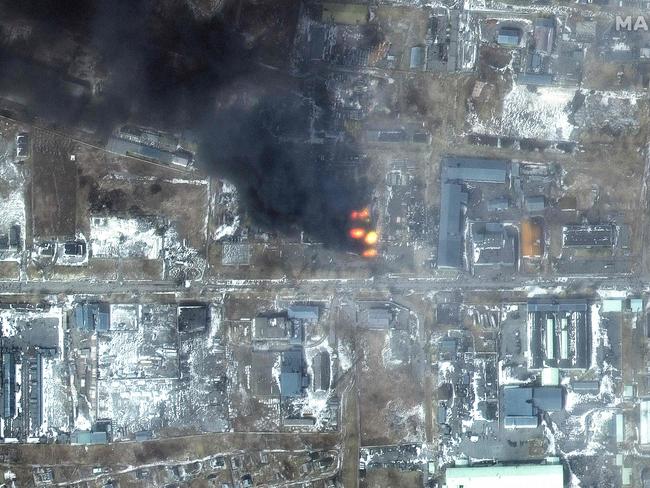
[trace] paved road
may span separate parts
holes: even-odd
[[[301,279],[212,280],[205,284],[195,284],[188,288],[179,287],[174,282],[166,281],[0,281],[0,294],[82,294],[105,295],[132,294],[138,295],[172,293],[191,295],[206,295],[219,294],[229,291],[265,290],[274,291],[292,291],[304,293],[316,293],[324,291],[349,290],[364,290],[387,291],[397,294],[404,294],[433,291],[467,290],[482,291],[529,291],[535,287],[552,289],[558,287],[577,290],[586,290],[598,287],[611,289],[622,288],[638,291],[650,290],[650,278],[629,277],[583,276],[532,279],[527,277],[516,277],[508,281],[487,281],[468,276],[464,276],[457,279],[443,278],[420,278],[401,276],[382,276],[368,279]]]

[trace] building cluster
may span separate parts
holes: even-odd
[[[401,25],[392,26],[391,9],[356,4],[324,2],[307,11],[299,23],[306,25],[305,38],[298,53],[303,64],[317,63],[359,68],[370,67],[418,72],[449,73],[471,69],[476,55],[476,46],[471,35],[460,26],[469,19],[460,12],[443,8],[425,9],[426,16],[416,19],[416,30],[409,32]],[[384,36],[377,36],[374,42],[354,44],[349,39],[363,37],[378,32],[381,27]]]
[[[558,192],[559,178],[556,168],[514,161],[455,156],[449,156],[442,159],[439,224],[438,229],[437,267],[441,269],[466,270],[474,274],[486,276],[499,276],[506,274],[539,272],[548,263],[558,272],[585,274],[609,269],[621,273],[630,272],[630,243],[629,226],[620,215],[613,215],[608,222],[586,223],[586,214],[576,210],[575,202]]]
[[[76,372],[68,388],[77,395],[74,416],[77,420],[69,433],[71,442],[80,444],[105,442],[122,439],[146,440],[156,434],[161,428],[173,425],[199,432],[222,431],[227,428],[226,354],[217,329],[219,310],[206,303],[155,304],[121,303],[117,304],[91,300],[75,301],[69,315],[70,347],[69,359],[74,366]],[[67,434],[62,428],[58,435]]]
[[[625,379],[622,373],[620,327],[646,327],[643,300],[635,296],[618,298],[576,298],[532,297],[526,303],[501,305],[495,322],[479,318],[491,316],[490,307],[443,302],[438,305],[438,322],[446,331],[435,340],[439,382],[437,420],[442,437],[437,466],[443,467],[446,486],[463,487],[486,486],[495,483],[505,486],[564,486],[567,469],[582,472],[592,462],[576,454],[597,452],[599,462],[609,467],[618,487],[629,485],[634,474],[633,461],[626,456],[626,448],[634,445],[641,449],[650,444],[650,402],[638,393],[639,387],[645,392],[647,387]],[[573,457],[561,461],[559,455],[573,449]],[[474,326],[465,329],[468,318],[462,318],[469,313]],[[634,425],[638,425],[638,436],[634,432]]]
[[[264,313],[253,318],[251,363],[249,384],[252,394],[259,398],[278,403],[281,413],[281,424],[286,428],[314,427],[325,417],[330,428],[338,424],[338,397],[329,394],[332,378],[331,354],[326,350],[308,351],[310,334],[318,324],[321,317],[321,310],[318,305],[293,303],[284,310],[278,312]],[[326,394],[326,412],[313,412],[309,410],[309,398],[318,392]]]
[[[0,397],[1,407],[0,424],[1,436],[5,439],[37,439],[46,434],[49,424],[57,422],[50,415],[61,417],[61,413],[51,411],[58,404],[50,398],[43,397],[53,385],[53,370],[61,366],[61,359],[63,352],[63,325],[65,320],[64,311],[58,307],[41,307],[17,304],[10,305],[6,304],[0,308],[0,318],[1,328],[0,337],[2,388]]]

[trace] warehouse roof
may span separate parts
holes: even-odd
[[[386,329],[389,327],[391,319],[391,314],[387,308],[368,308],[365,313],[366,324],[369,328],[374,329]]]
[[[281,359],[280,386],[280,392],[282,397],[292,397],[301,396],[305,383],[303,352],[301,348],[296,348],[282,352]]]
[[[501,183],[505,183],[507,175],[508,161],[504,160],[480,158],[468,157],[448,157],[443,160],[442,178],[443,182],[451,180],[460,180],[470,182]]]
[[[518,46],[520,41],[521,35],[521,30],[517,28],[511,27],[502,27],[499,32],[497,38],[497,43],[510,46]]]
[[[446,472],[446,482],[447,488],[484,488],[488,486],[497,486],[501,488],[519,488],[524,485],[528,488],[562,488],[564,483],[563,467],[559,464],[548,464],[546,465],[527,465],[448,468]]]
[[[650,444],[650,399],[645,399],[640,402],[640,411],[639,434],[639,440],[640,444],[645,445]]]
[[[614,245],[615,231],[615,227],[611,224],[603,224],[599,225],[568,225],[563,227],[563,246],[582,247],[594,247],[599,246],[608,247]]]
[[[420,69],[424,66],[425,56],[425,48],[422,46],[415,46],[411,48],[410,57],[410,69]]]
[[[317,321],[319,317],[319,308],[316,306],[302,305],[298,305],[294,304],[289,307],[288,312],[288,317],[291,319],[307,320],[312,321]]]
[[[463,268],[462,250],[462,206],[466,205],[469,197],[460,184],[443,183],[441,195],[440,223],[439,230],[438,254],[437,261],[438,267]]]
[[[557,313],[562,312],[576,312],[581,311],[586,312],[588,308],[588,304],[586,300],[580,299],[553,300],[546,299],[531,299],[528,303],[528,312],[553,312]]]
[[[505,417],[530,417],[538,414],[542,412],[553,412],[561,410],[563,406],[563,388],[558,386],[526,387],[521,387],[512,386],[504,388],[503,396],[503,408]]]
[[[533,395],[531,387],[506,387],[504,390],[504,412],[507,417],[516,416],[529,417],[534,415],[532,399]]]

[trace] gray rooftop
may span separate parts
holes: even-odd
[[[443,183],[441,194],[440,223],[439,228],[438,251],[437,263],[438,267],[463,268],[462,249],[462,222],[463,206],[467,205],[468,196],[460,184]]]
[[[545,206],[545,197],[542,195],[536,195],[532,196],[526,196],[524,200],[526,209],[529,211],[539,211],[544,210]]]
[[[288,317],[291,319],[307,320],[312,321],[317,321],[319,317],[319,309],[317,306],[303,305],[298,305],[294,304],[289,307],[288,312]]]
[[[71,436],[71,444],[83,444],[87,445],[102,444],[106,444],[108,440],[106,432],[105,432],[74,431]]]
[[[508,172],[509,161],[505,160],[492,159],[468,157],[447,157],[443,160],[442,173],[442,177],[443,183],[452,180],[461,180],[467,182],[505,183]]]
[[[563,406],[563,388],[559,386],[544,386],[542,387],[537,387],[533,388],[533,403],[536,409],[545,412],[553,412],[562,410]]]
[[[563,406],[563,387],[543,386],[541,387],[505,387],[503,393],[503,409],[505,417],[531,417],[539,414],[543,412],[553,412],[562,410]]]
[[[110,306],[106,303],[93,302],[95,303],[80,303],[76,304],[74,311],[75,324],[78,329],[87,330],[108,331],[110,328]]]
[[[391,318],[389,310],[385,308],[370,308],[365,311],[366,324],[369,328],[374,329],[386,329],[389,327]]]
[[[533,389],[529,387],[505,387],[503,394],[503,408],[505,416],[512,417],[518,416],[527,417],[534,416],[534,410],[532,401],[533,395]]]
[[[410,57],[410,69],[420,69],[424,66],[425,56],[425,48],[422,46],[415,46],[411,48]]]
[[[295,348],[282,353],[280,380],[280,392],[282,397],[293,397],[302,395],[304,380],[304,365],[302,348]]]
[[[586,312],[588,308],[588,304],[587,300],[581,299],[564,299],[560,300],[546,299],[531,299],[527,304],[528,312],[553,312],[557,313],[562,312]]]

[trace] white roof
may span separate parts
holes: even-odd
[[[622,312],[622,299],[604,299],[602,306],[602,312]]]
[[[448,468],[446,472],[446,488],[520,488],[524,486],[528,488],[563,488],[564,482],[563,467],[559,464],[548,464],[546,465],[526,465],[504,466],[474,467]]]
[[[640,413],[639,432],[639,436],[640,444],[645,445],[650,444],[650,400],[646,399],[640,402]]]

